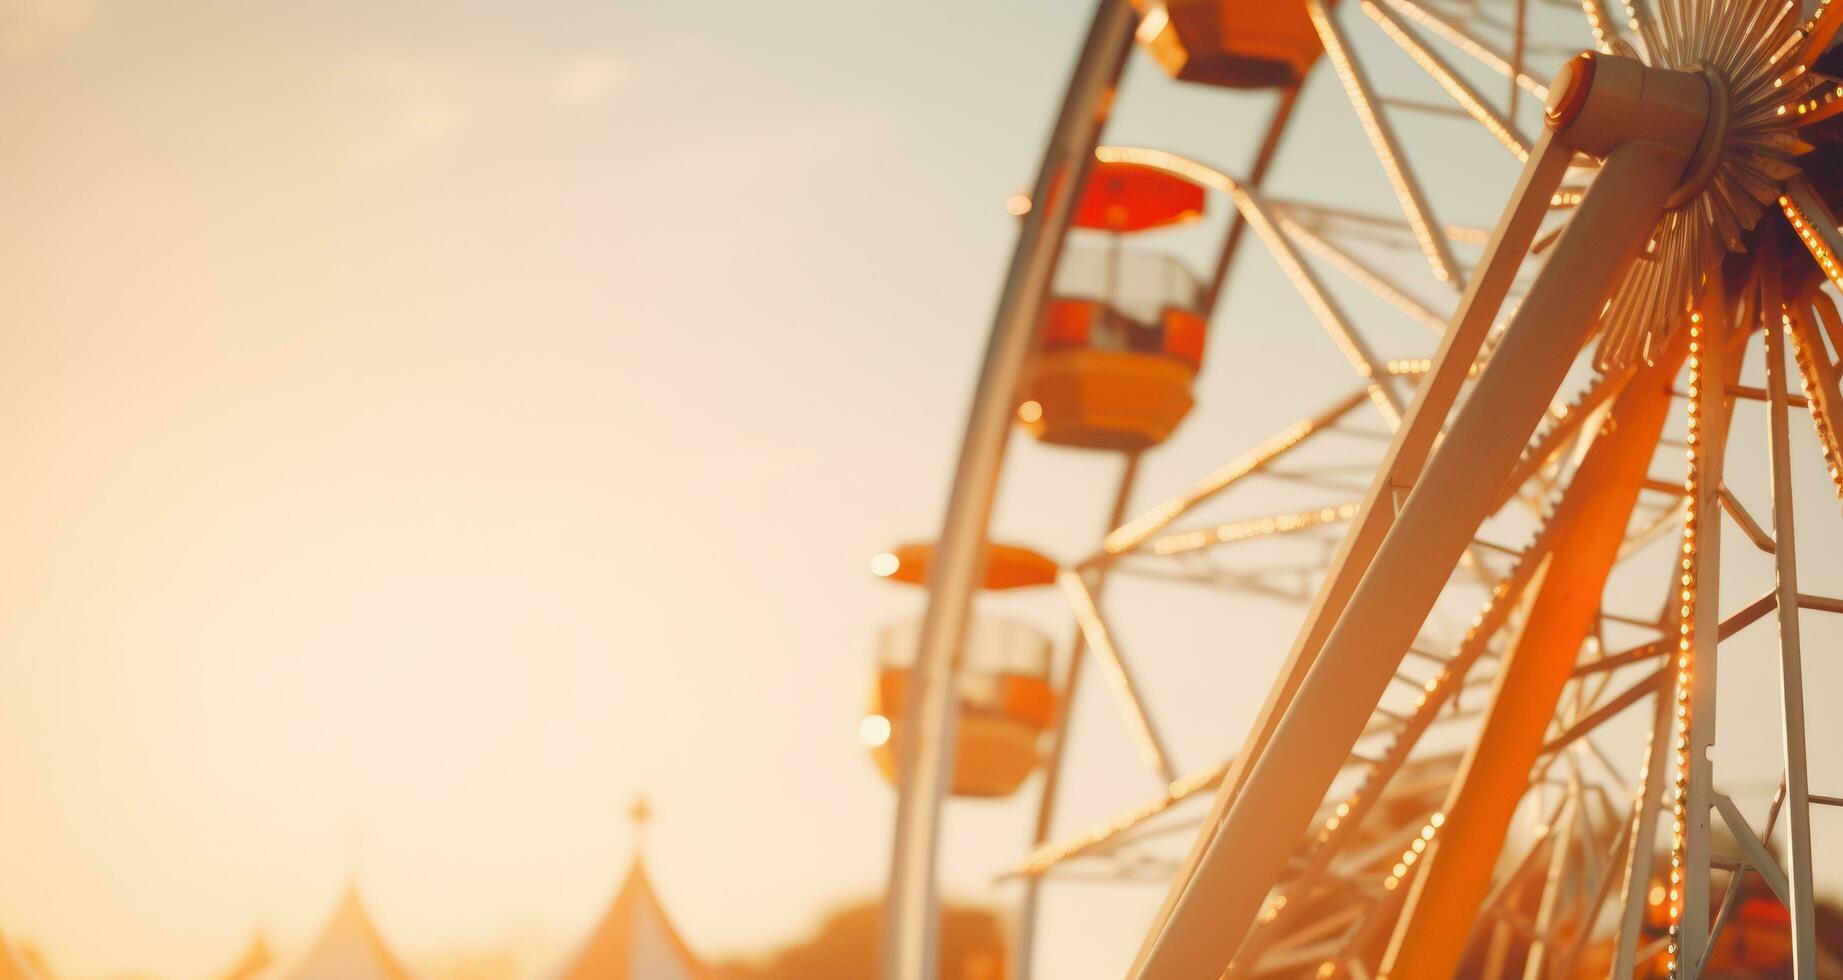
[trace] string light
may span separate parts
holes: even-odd
[[[1781,194],[1777,201],[1783,213],[1828,280],[1843,289],[1843,263],[1839,263],[1839,258],[1797,201],[1789,195]]]
[[[1154,540],[1150,546],[1155,554],[1166,555],[1202,549],[1210,546],[1293,532],[1350,520],[1357,514],[1360,504],[1346,503],[1332,507],[1327,507],[1220,525],[1215,527],[1176,534]]]
[[[1582,9],[1587,19],[1598,50],[1602,53],[1612,53],[1610,38],[1602,13],[1601,4],[1596,0],[1582,0]]]
[[[1802,388],[1828,471],[1839,499],[1843,499],[1843,458],[1839,454],[1837,434],[1832,427],[1822,406],[1825,395],[1815,384],[1816,364],[1813,351],[1807,341],[1804,332],[1796,328],[1789,313],[1782,315],[1782,323],[1789,337]]]
[[[1644,33],[1644,23],[1640,20],[1636,0],[1622,0],[1622,6],[1627,18],[1627,28],[1634,32]],[[1650,35],[1646,34],[1647,40]]]
[[[1679,606],[1675,685],[1671,866],[1666,894],[1668,919],[1667,967],[1673,979],[1683,976],[1680,958],[1687,813],[1688,784],[1690,773],[1690,696],[1692,691],[1697,620],[1697,536],[1699,531],[1701,478],[1704,462],[1700,395],[1707,380],[1704,373],[1702,317],[1699,312],[1691,312],[1688,363],[1690,372],[1686,435],[1685,516],[1680,549]]]
[[[1416,695],[1414,712],[1403,724],[1361,784],[1347,799],[1339,803],[1321,825],[1309,863],[1295,880],[1305,880],[1327,865],[1337,850],[1359,826],[1369,807],[1377,802],[1386,783],[1385,773],[1392,773],[1402,764],[1421,732],[1429,726],[1450,697],[1462,686],[1464,678],[1492,638],[1507,620],[1514,601],[1533,576],[1537,562],[1521,561],[1508,578],[1498,584],[1473,620],[1461,644],[1443,668]],[[1401,862],[1404,870],[1416,862],[1446,818],[1438,811],[1431,816],[1419,835],[1420,847],[1410,846]],[[1274,923],[1285,906],[1283,895],[1268,905],[1258,918],[1262,925]],[[1390,875],[1383,880],[1383,888],[1391,891],[1400,886],[1402,875]],[[1540,534],[1530,545],[1530,553],[1538,551],[1543,539]]]
[[[1382,883],[1385,890],[1390,891],[1396,890],[1419,859],[1426,848],[1431,845],[1444,821],[1444,813],[1436,811],[1401,855],[1389,874]]]

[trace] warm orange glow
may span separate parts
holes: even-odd
[[[1049,585],[1054,582],[1060,569],[1054,560],[1030,548],[1011,544],[994,543],[987,545],[987,563],[981,588],[1003,590]],[[930,542],[911,542],[872,558],[871,571],[880,577],[910,585],[925,585],[934,558],[935,546]]]
[[[879,714],[871,714],[862,719],[859,728],[859,740],[868,748],[879,748],[889,741],[893,729],[888,718]]]

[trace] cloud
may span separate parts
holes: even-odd
[[[368,130],[366,155],[384,163],[455,138],[466,132],[509,122],[525,122],[539,113],[565,111],[604,104],[626,78],[625,63],[605,55],[583,56],[564,61],[470,58],[443,51],[374,52],[347,60],[341,70],[352,113]]]
[[[550,87],[551,96],[558,104],[579,105],[601,103],[613,93],[622,78],[621,65],[610,57],[590,57],[578,59],[566,65],[554,75]]]
[[[85,26],[93,19],[94,11],[92,0],[0,0],[0,54],[21,55],[42,50]]]

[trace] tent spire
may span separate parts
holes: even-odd
[[[644,794],[635,797],[634,801],[629,808],[628,814],[634,828],[635,852],[637,858],[644,847],[646,829],[652,818],[652,810]]]
[[[612,902],[563,970],[552,975],[557,980],[712,980],[713,976],[690,950],[676,930],[652,888],[642,858],[645,832],[653,817],[652,808],[644,795],[636,796],[627,811],[634,833],[634,854],[626,876]]]

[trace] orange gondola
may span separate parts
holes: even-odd
[[[1006,620],[975,618],[969,622],[961,653],[958,719],[953,763],[952,794],[971,797],[1000,797],[1012,794],[1038,765],[1040,738],[1056,717],[1057,699],[1049,681],[1050,649],[1048,638],[1034,628]],[[919,640],[920,619],[909,619],[882,628],[877,639],[877,674],[859,734],[880,771],[893,786],[897,780],[896,745],[903,727],[908,683]],[[993,544],[989,548],[984,588],[1009,589],[1053,583],[1059,567],[1053,561],[1027,548]],[[905,545],[872,560],[873,572],[892,581],[922,585],[933,553],[933,545]]]
[[[1174,258],[1153,253],[1121,251],[1122,236],[1187,222],[1203,214],[1204,188],[1190,181],[1140,164],[1097,162],[1076,208],[1075,226],[1109,235],[1106,250],[1069,247],[1060,259],[1054,293],[1045,307],[1041,349],[1018,409],[1019,420],[1040,441],[1072,447],[1132,451],[1160,443],[1170,435],[1192,407],[1191,385],[1202,361],[1206,334],[1202,285]]]
[[[1300,83],[1324,49],[1304,4],[1298,0],[1134,0],[1144,16],[1139,36],[1144,46],[1167,73],[1176,79],[1233,88],[1291,87]]]
[[[1202,216],[1206,196],[1202,186],[1149,166],[1120,162],[1095,162],[1092,167],[1072,220],[1077,227],[1115,233],[1129,233],[1184,223]]]
[[[986,566],[982,589],[1001,590],[1052,584],[1060,569],[1056,562],[1028,548],[991,542],[987,547]],[[876,576],[907,584],[926,585],[927,575],[933,559],[935,547],[931,542],[902,544],[871,559],[871,570]]]

